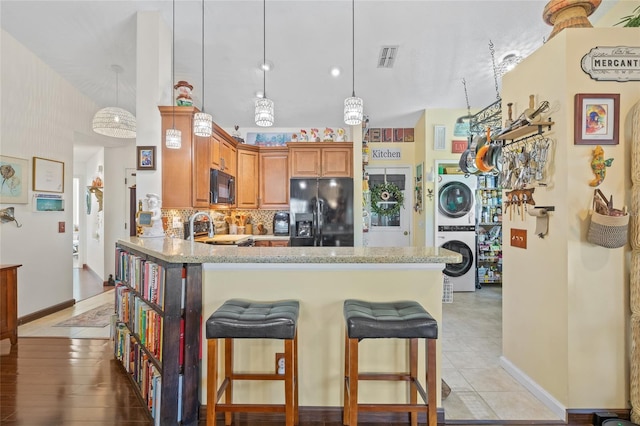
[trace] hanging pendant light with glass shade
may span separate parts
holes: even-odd
[[[344,104],[344,122],[348,125],[359,125],[362,123],[363,115],[363,100],[355,95],[355,11],[354,0],[352,0],[352,96],[345,99]]]
[[[204,40],[205,14],[205,7],[204,0],[202,0],[202,107],[201,112],[194,114],[194,135],[202,137],[208,137],[212,136],[213,126],[212,116],[205,112],[205,85],[204,81],[205,69]]]
[[[255,100],[255,124],[262,127],[268,127],[273,125],[274,121],[274,105],[273,101],[267,98],[266,91],[266,73],[267,69],[266,52],[266,0],[263,0],[263,61],[261,66],[263,73],[263,93],[262,97]]]
[[[120,138],[135,138],[137,128],[136,117],[128,111],[118,107],[118,87],[119,85],[118,76],[124,69],[120,66],[115,64],[110,67],[116,74],[116,107],[107,107],[99,110],[94,116],[92,123],[93,129],[96,133],[111,137]]]
[[[168,149],[181,149],[181,131],[175,128],[175,101],[172,99],[172,128],[166,130],[165,139],[165,144]],[[175,70],[175,0],[173,0],[172,5],[172,42],[171,57],[172,65],[170,93],[173,93],[173,85]]]

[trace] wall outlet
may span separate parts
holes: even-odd
[[[276,374],[284,374],[285,372],[285,354],[283,353],[276,353],[275,356],[275,368]]]
[[[180,219],[180,217],[174,216],[172,220],[172,227],[175,228],[179,228],[182,226],[182,222]]]

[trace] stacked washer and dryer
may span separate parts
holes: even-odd
[[[455,292],[461,292],[476,291],[476,205],[475,194],[477,187],[477,179],[476,175],[439,173],[437,179],[437,205],[435,214],[436,230],[436,245],[462,254],[462,263],[456,264],[447,264],[443,272],[448,278]],[[436,167],[437,170],[446,171],[450,168]]]

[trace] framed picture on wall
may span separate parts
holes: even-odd
[[[619,108],[620,94],[576,94],[575,99],[574,122],[574,144],[579,145],[615,145],[619,143]]]
[[[28,204],[28,159],[23,159],[0,155],[0,203],[24,204]]]
[[[137,170],[156,170],[156,146],[137,146]]]
[[[37,157],[33,157],[33,191],[40,192],[55,192],[60,193],[64,192],[64,162]]]

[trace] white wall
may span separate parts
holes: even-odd
[[[73,169],[73,142],[76,133],[91,134],[91,119],[98,107],[73,87],[6,32],[1,31],[1,119],[0,134],[1,154],[26,159],[32,168],[32,157],[36,156],[64,162],[64,195],[67,205],[65,212],[33,212],[31,200],[26,204],[4,204],[0,207],[14,206],[16,217],[23,226],[19,229],[12,223],[0,224],[0,263],[23,263],[18,273],[18,317],[73,299],[72,281]],[[66,233],[58,233],[58,222],[66,222]],[[27,185],[31,189],[31,176]]]
[[[592,48],[598,46],[638,46],[638,30],[623,28],[566,29],[503,77],[503,103],[516,102],[516,117],[526,105],[529,94],[536,94],[536,103],[547,99],[552,105],[553,130],[547,133],[556,143],[552,186],[536,189],[533,196],[537,205],[555,206],[555,211],[550,213],[549,234],[543,240],[535,236],[535,220],[529,216],[523,220],[504,215],[503,355],[514,365],[561,404],[572,409],[589,408],[627,408],[629,380],[627,333],[628,326],[629,248],[607,249],[586,242],[587,214],[593,195],[593,189],[588,183],[593,177],[590,165],[593,146],[574,145],[574,94],[579,93],[620,93],[620,144],[604,146],[606,157],[614,158],[613,166],[607,169],[606,179],[599,187],[606,195],[612,194],[617,206],[630,205],[630,135],[628,119],[630,109],[640,98],[640,81],[621,83],[593,80],[580,69],[581,58]],[[508,243],[512,228],[525,229],[528,234],[527,249],[514,248]]]
[[[86,231],[84,240],[86,249],[86,254],[85,259],[87,267],[94,272],[104,281],[104,274],[105,228],[104,224],[105,218],[104,206],[109,205],[109,200],[105,197],[103,192],[103,210],[99,211],[99,204],[96,197],[93,193],[90,198],[91,202],[91,213],[86,215]],[[84,168],[85,182],[81,183],[84,189],[92,185],[93,180],[99,177],[103,180],[103,184],[107,186],[104,170],[104,148],[100,148],[97,152],[84,163]],[[103,171],[99,172],[100,167]]]

